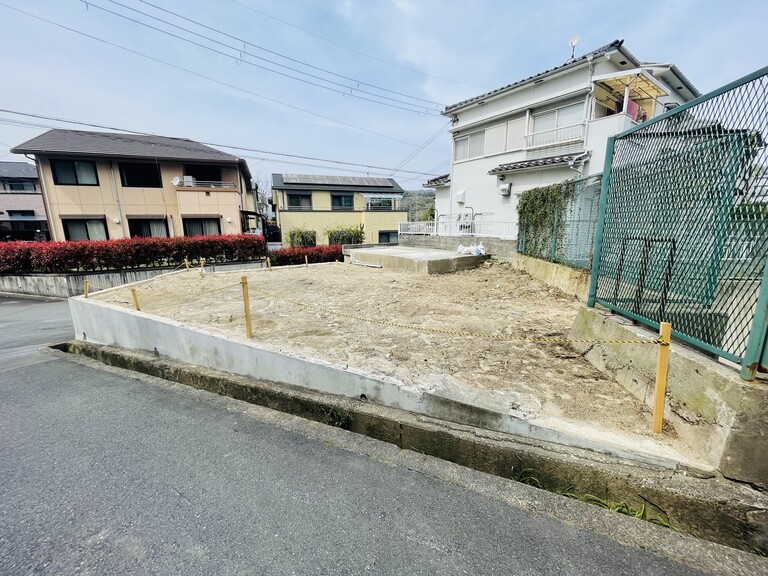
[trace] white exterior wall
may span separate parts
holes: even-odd
[[[486,130],[484,156],[458,161],[453,158],[450,187],[437,189],[435,204],[437,215],[456,215],[466,212],[485,213],[481,219],[503,222],[517,221],[517,204],[520,194],[528,189],[560,182],[567,179],[597,175],[603,172],[607,138],[636,125],[628,115],[620,114],[592,120],[594,102],[590,92],[592,87],[589,63],[585,62],[580,66],[560,73],[500,96],[490,97],[482,104],[477,103],[455,113],[455,122],[450,130],[453,139],[452,153],[455,157],[455,140],[479,130]],[[508,141],[502,136],[502,127],[510,120],[523,117],[525,133],[530,132],[530,112],[538,108],[553,108],[579,99],[585,101],[585,121],[584,150],[592,153],[590,161],[580,168],[580,173],[567,167],[527,170],[505,175],[504,181],[487,173],[498,165],[530,159],[529,153],[525,146],[511,151]],[[595,58],[592,63],[592,76],[616,73],[635,67],[632,63],[618,64],[625,59],[619,51]],[[659,99],[651,115],[661,114],[665,102],[683,103],[684,99],[661,79],[656,77],[671,95]],[[512,183],[512,190],[509,196],[499,194],[499,185]],[[457,203],[457,194],[464,192],[464,204]]]

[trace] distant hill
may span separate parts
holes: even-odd
[[[402,210],[407,210],[409,214],[408,221],[428,220],[432,220],[434,216],[435,194],[433,190],[410,190],[404,192],[400,205]]]

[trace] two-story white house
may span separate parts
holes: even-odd
[[[698,96],[699,92],[673,64],[642,63],[624,47],[622,39],[607,45],[541,73],[495,90],[446,107],[442,114],[452,119],[451,133],[453,141],[451,174],[430,180],[423,186],[436,189],[436,218],[446,231],[470,221],[486,224],[486,234],[517,238],[517,201],[525,190],[568,180],[601,174],[603,170],[607,138]],[[495,228],[491,223],[499,223],[497,234],[489,233]]]

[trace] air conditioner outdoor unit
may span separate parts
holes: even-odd
[[[186,187],[192,187],[196,186],[196,182],[197,182],[195,177],[187,175],[183,175],[183,185]]]
[[[462,190],[457,192],[455,197],[457,203],[464,203],[465,201],[465,192],[466,191]]]
[[[509,196],[511,193],[511,183],[507,183],[499,186],[499,194],[503,196]]]

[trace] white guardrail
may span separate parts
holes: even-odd
[[[506,239],[517,239],[518,222],[481,221],[447,220],[446,221],[404,222],[399,223],[399,235],[474,236],[492,237]]]

